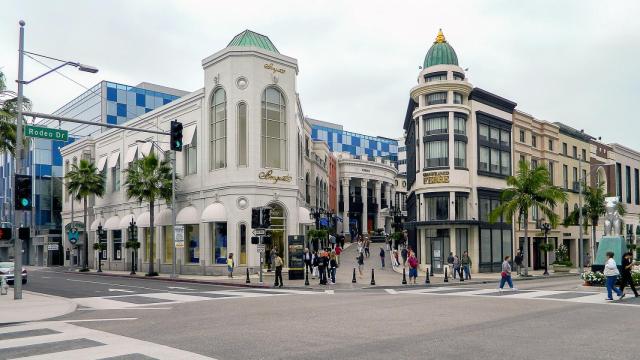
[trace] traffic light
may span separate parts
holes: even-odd
[[[21,240],[25,241],[29,240],[30,236],[30,228],[26,227],[22,227],[18,229],[18,238]]]
[[[0,240],[11,240],[12,236],[12,229],[10,228],[0,228]]]
[[[97,229],[97,234],[98,240],[106,240],[106,231],[104,231],[102,225],[99,225]]]
[[[272,245],[272,237],[270,236],[264,236],[263,239],[263,244],[268,245]]]
[[[252,208],[251,222],[251,226],[253,229],[257,229],[261,227],[260,220],[260,208]]]
[[[15,199],[14,197],[15,205],[15,210],[23,210],[30,211],[32,208],[32,182],[31,176],[27,175],[15,175]]]
[[[254,245],[260,244],[259,243],[259,237],[257,236],[252,236],[251,239],[251,244]]]
[[[137,229],[135,221],[131,221],[128,228],[128,235],[129,241],[137,241]]]
[[[271,208],[263,208],[262,211],[262,227],[265,228],[270,228],[271,224],[271,216],[270,211],[271,213]]]
[[[176,151],[182,151],[183,141],[183,127],[182,123],[178,122],[176,119],[171,122],[170,140],[171,144],[170,145],[170,149]]]

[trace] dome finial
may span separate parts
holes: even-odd
[[[439,29],[438,33],[436,37],[436,39],[434,43],[441,43],[446,42],[446,40],[442,31],[442,29]]]

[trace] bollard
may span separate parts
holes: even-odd
[[[246,272],[246,279],[245,283],[248,284],[250,283],[249,270],[247,267]]]
[[[433,270],[432,266],[429,266],[430,276],[433,277],[434,273],[433,275]]]
[[[371,280],[370,285],[376,285],[375,281],[374,270],[375,269],[370,269],[372,270],[371,273]]]
[[[1,277],[0,288],[0,295],[7,295],[8,293],[8,289],[9,287],[4,276]]]
[[[406,272],[405,268],[403,268],[403,272],[402,285],[406,285],[407,283],[406,276]]]
[[[430,284],[430,280],[428,268],[426,272],[425,284]]]
[[[311,285],[310,284],[309,281],[309,277],[308,268],[309,267],[305,266],[305,281],[304,285],[307,286]]]
[[[356,283],[356,270],[354,267],[353,272],[352,283]]]
[[[460,282],[464,282],[464,278],[462,269],[461,267],[459,272]]]
[[[444,281],[446,283],[448,283],[449,282],[448,277],[448,266],[445,266]]]

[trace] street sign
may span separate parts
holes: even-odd
[[[50,243],[48,244],[47,245],[47,250],[52,251],[58,251],[59,249],[58,243]]]
[[[24,135],[30,137],[66,141],[68,140],[68,131],[64,130],[56,129],[51,129],[46,127],[42,127],[30,125],[24,125]]]
[[[253,232],[254,235],[258,236],[262,236],[266,235],[266,229],[254,229]]]
[[[258,244],[257,247],[257,252],[260,253],[264,253],[265,251],[265,245],[263,244]]]
[[[176,225],[174,229],[174,238],[175,248],[184,248],[184,226],[182,225]]]

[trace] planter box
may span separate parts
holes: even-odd
[[[553,271],[559,273],[567,273],[571,270],[570,269],[568,266],[564,265],[553,264],[552,267]]]

